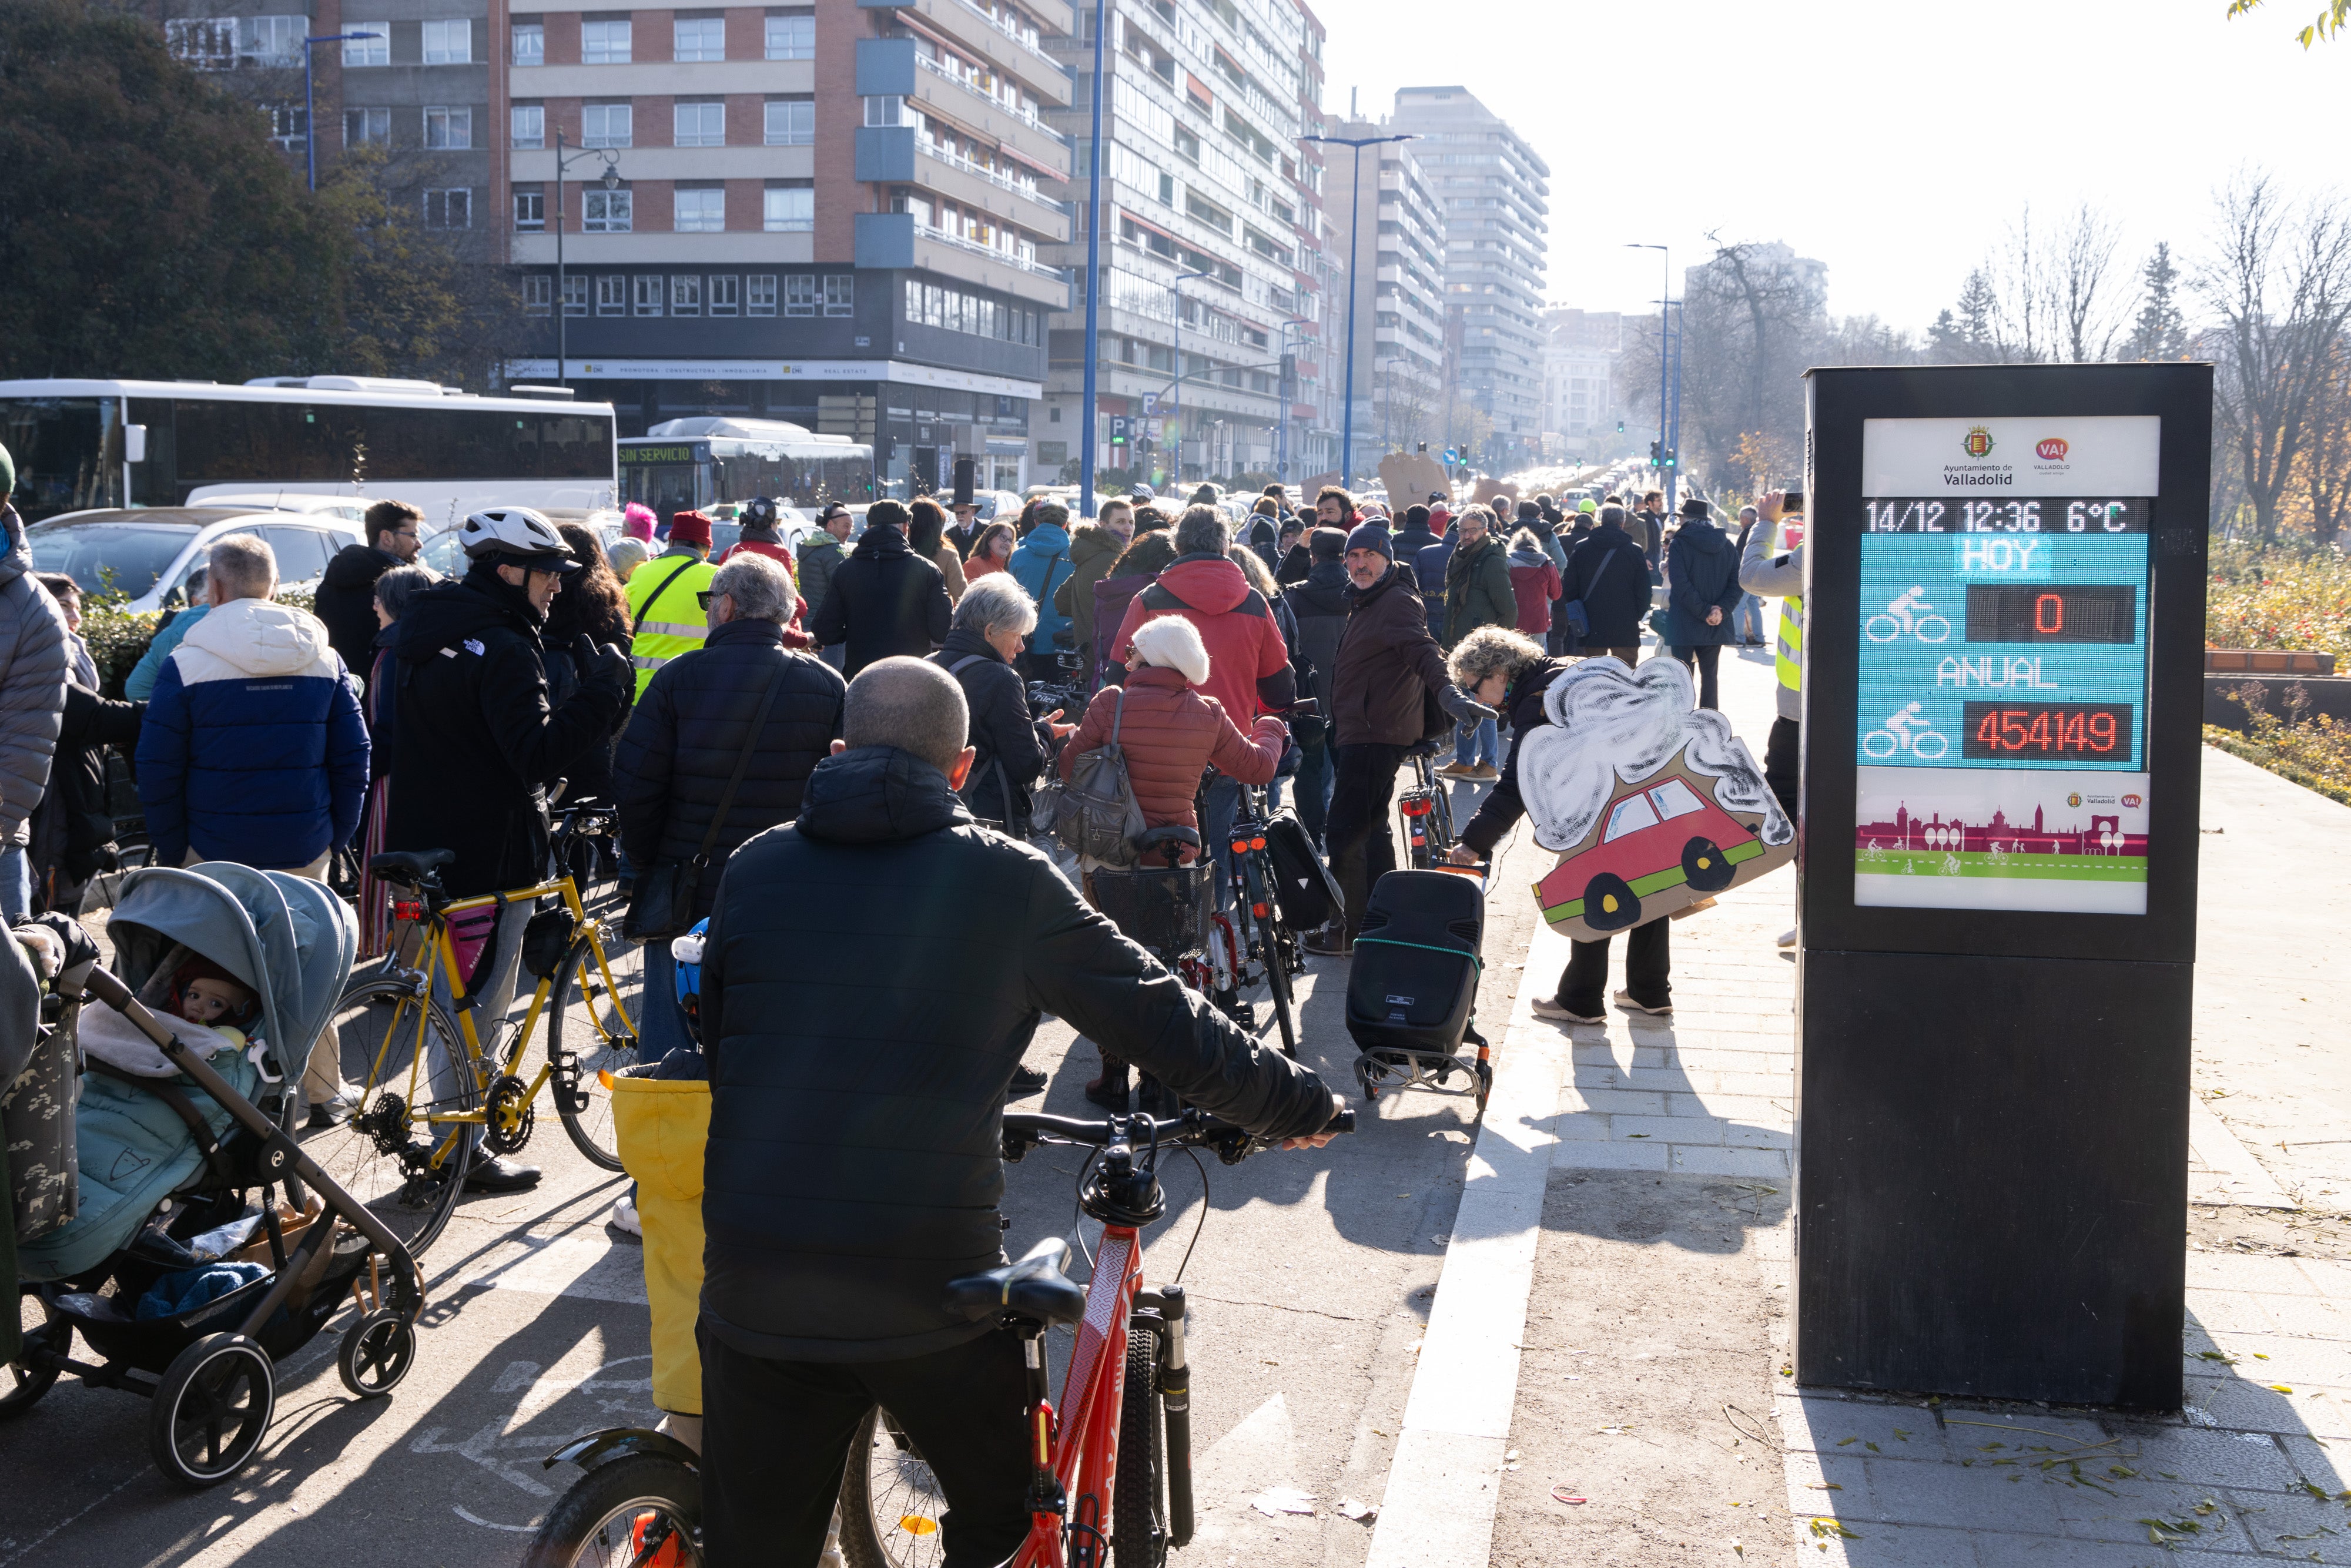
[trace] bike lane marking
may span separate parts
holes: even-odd
[[[1562,1094],[1572,1051],[1568,1035],[1532,1018],[1531,1005],[1563,956],[1568,942],[1538,922],[1497,1062],[1494,1085],[1471,1157],[1374,1533],[1366,1568],[1485,1568],[1489,1560],[1501,1469],[1516,1399],[1521,1344]]]

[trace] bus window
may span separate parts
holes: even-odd
[[[111,435],[120,416],[115,399],[41,397],[0,399],[0,437],[16,464],[16,506],[27,522],[63,512],[120,506],[120,468],[113,459],[119,450]]]

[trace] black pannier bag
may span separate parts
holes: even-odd
[[[1346,1026],[1360,1052],[1384,1050],[1437,1054],[1458,1052],[1470,1025],[1480,973],[1484,901],[1481,884],[1474,878],[1437,871],[1398,870],[1382,874],[1371,893],[1351,968],[1346,1006]]]
[[[1293,931],[1302,933],[1322,927],[1341,912],[1343,898],[1338,885],[1316,852],[1310,834],[1294,813],[1286,809],[1273,814],[1266,828],[1267,852],[1272,867],[1275,897],[1284,923]]]

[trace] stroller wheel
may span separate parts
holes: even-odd
[[[274,1375],[269,1355],[253,1339],[224,1332],[201,1338],[172,1362],[152,1397],[149,1422],[151,1450],[160,1469],[173,1480],[192,1488],[210,1487],[232,1478],[250,1458],[262,1441],[274,1408]]]
[[[381,1310],[360,1318],[343,1336],[338,1360],[338,1371],[348,1390],[360,1399],[387,1396],[406,1375],[413,1362],[415,1341],[413,1326],[395,1312]]]
[[[51,1357],[70,1354],[71,1324],[56,1315],[52,1308],[48,1321],[42,1326],[26,1333],[18,1359],[0,1370],[0,1423],[22,1416],[54,1385],[62,1370]]]

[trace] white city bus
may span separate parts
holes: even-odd
[[[431,528],[451,527],[471,511],[491,503],[580,510],[617,506],[619,474],[613,409],[607,403],[575,403],[554,393],[479,396],[414,381],[320,376],[262,379],[243,384],[67,379],[0,381],[0,437],[16,461],[16,505],[26,520],[91,508],[183,507],[217,497],[282,494],[402,499],[419,506]]]

